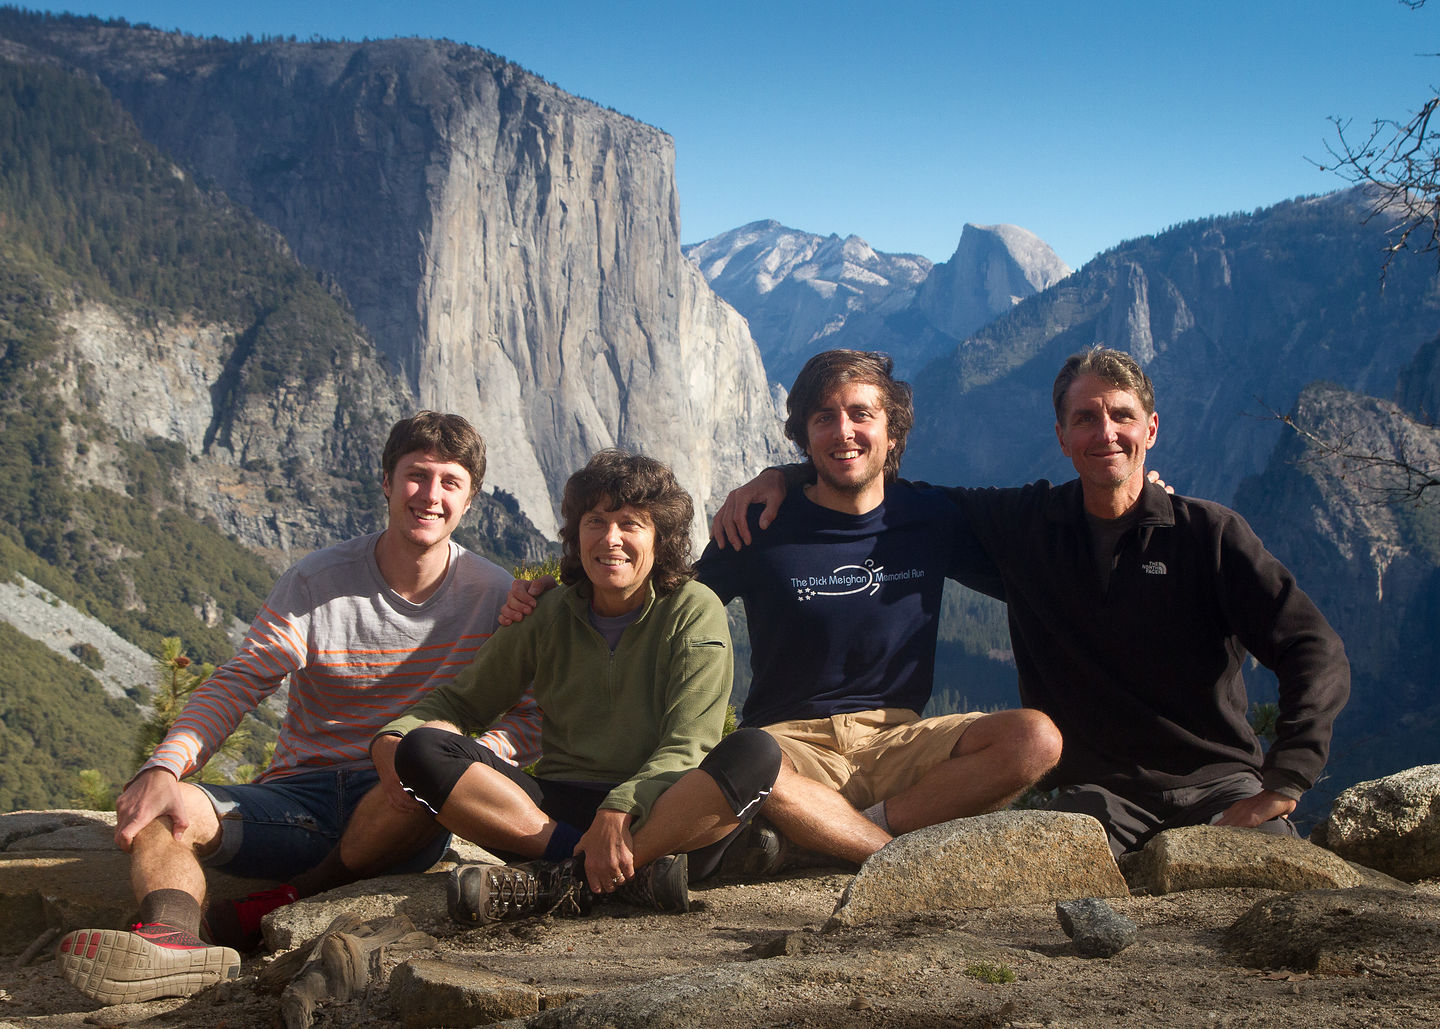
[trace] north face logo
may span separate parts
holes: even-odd
[[[1159,561],[1146,562],[1141,568],[1146,574],[1157,575],[1163,575],[1167,574],[1167,569],[1164,563]]]

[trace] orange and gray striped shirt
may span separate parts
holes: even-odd
[[[272,762],[257,782],[308,770],[369,762],[368,747],[375,733],[425,694],[463,669],[493,630],[513,577],[497,566],[451,541],[449,563],[443,584],[422,604],[411,603],[386,585],[374,556],[377,533],[313,552],[281,575],[237,654],[195,691],[179,718],[144,767],[165,767],[180,778],[200,768],[247,714],[285,683],[289,692]],[[524,766],[539,758],[540,712],[529,692],[479,739],[507,761]]]

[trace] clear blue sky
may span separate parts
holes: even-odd
[[[205,35],[289,35],[332,38],[444,37],[492,50],[566,89],[664,129],[675,139],[684,241],[692,243],[753,220],[771,218],[810,232],[860,235],[880,250],[915,252],[940,262],[952,254],[964,223],[1016,223],[1040,235],[1072,266],[1125,239],[1198,217],[1247,210],[1344,184],[1306,161],[1323,158],[1332,115],[1352,119],[1357,130],[1378,117],[1402,118],[1420,105],[1439,81],[1440,2],[1414,12],[1395,0],[1065,2],[1061,0],[833,2],[600,0],[244,0],[235,4],[189,0],[78,0],[50,7]]]

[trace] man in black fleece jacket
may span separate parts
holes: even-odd
[[[1294,834],[1287,817],[1324,768],[1335,718],[1349,695],[1349,668],[1341,640],[1305,593],[1237,513],[1216,503],[1171,494],[1145,479],[1145,457],[1159,429],[1152,383],[1129,354],[1100,347],[1069,358],[1053,389],[1057,438],[1080,477],[1057,487],[1041,481],[1018,489],[950,490],[964,521],[1002,576],[1022,701],[1049,714],[1064,738],[1062,759],[1045,784],[1061,787],[1054,808],[1092,814],[1104,823],[1116,854],[1138,847],[1163,828],[1211,822]],[[1265,753],[1247,719],[1247,697],[1241,671],[1248,652],[1278,676],[1278,736]]]
[[[1166,828],[1210,822],[1294,834],[1287,817],[1326,764],[1333,721],[1349,695],[1349,668],[1340,639],[1284,566],[1268,551],[1238,514],[1218,504],[1169,494],[1146,479],[1145,458],[1158,433],[1152,383],[1133,359],[1119,351],[1099,347],[1069,358],[1054,383],[1056,435],[1079,477],[1058,487],[1043,481],[1019,488],[947,490],[959,510],[956,537],[974,539],[1003,583],[1022,702],[1049,715],[1064,737],[1061,761],[1040,785],[1059,788],[1054,808],[1091,814],[1103,823],[1117,857]],[[1277,674],[1279,683],[1277,738],[1266,753],[1247,720],[1247,698],[1241,671],[1248,652]],[[774,496],[778,477],[766,472],[763,489],[738,490],[719,517]],[[996,594],[992,576],[972,584]]]

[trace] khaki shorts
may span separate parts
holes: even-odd
[[[920,780],[927,771],[946,760],[967,728],[984,714],[973,712],[921,719],[915,712],[905,709],[882,709],[813,719],[787,721],[765,726],[800,774],[836,788],[852,805],[861,810],[904,791]]]

